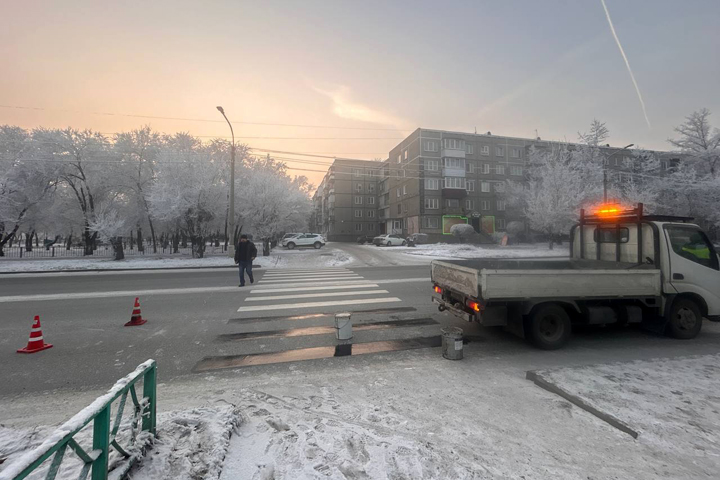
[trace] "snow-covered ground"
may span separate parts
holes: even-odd
[[[523,374],[505,361],[483,355],[483,342],[466,345],[465,359],[457,362],[442,359],[439,349],[296,363],[263,373],[248,368],[189,378],[158,387],[159,408],[164,412],[227,404],[237,410],[243,419],[230,441],[221,479],[380,479],[415,478],[420,479],[469,478],[638,479],[717,478],[717,427],[711,410],[717,410],[717,356],[680,362],[668,361],[578,369],[564,386],[581,385],[597,391],[587,375],[602,382],[597,388],[610,388],[619,393],[617,402],[608,390],[596,392],[608,398],[606,404],[622,407],[614,414],[643,428],[638,441],[525,379]],[[14,428],[52,421],[65,410],[81,408],[94,392],[57,393],[0,400],[1,421]],[[186,445],[198,445],[200,458],[217,445],[195,430],[184,431],[193,437],[187,441],[173,440],[149,461],[154,472],[167,472],[165,455],[174,455],[176,465],[193,456]],[[634,390],[655,393],[638,409],[622,400]],[[137,476],[146,480],[161,478],[209,478],[180,474],[173,476]],[[677,408],[690,412],[698,411],[697,426]],[[689,422],[678,431],[673,411]],[[623,414],[623,408],[638,411],[638,419]],[[601,375],[625,379],[622,387]],[[676,378],[694,369],[698,372],[681,381]],[[646,440],[652,430],[659,440]]]
[[[226,256],[211,256],[203,258],[192,258],[188,256],[163,256],[158,256],[128,257],[120,262],[105,258],[41,259],[13,260],[0,260],[0,272],[57,271],[80,270],[98,270],[172,268],[203,267],[235,267],[232,259]],[[353,258],[342,250],[328,246],[320,250],[310,249],[287,250],[279,248],[273,249],[270,256],[266,257],[261,256],[257,257],[253,264],[262,268],[299,268],[309,266],[321,268],[326,267],[342,266],[352,262]]]
[[[557,385],[602,411],[609,413],[640,433],[637,441],[659,451],[671,452],[678,459],[686,458],[692,467],[690,478],[718,478],[720,469],[720,354],[671,359],[662,359],[549,370],[540,372],[545,379]],[[663,461],[671,462],[671,456]]]
[[[276,247],[267,258],[260,256],[252,263],[261,268],[323,268],[344,266],[351,267],[374,265],[378,264],[411,265],[427,262],[434,258],[511,258],[562,257],[568,255],[568,248],[558,247],[551,251],[545,245],[491,246],[482,246],[459,244],[442,244],[420,245],[415,248],[409,247],[378,247],[370,245],[361,246],[353,244],[331,243],[319,250],[311,249],[301,249],[289,250]],[[108,258],[36,259],[26,259],[20,260],[0,259],[0,273],[9,272],[143,269],[209,267],[234,267],[233,260],[225,256],[209,256],[203,259],[177,255],[148,255],[140,257],[129,257],[121,261],[114,261]],[[363,252],[362,258],[355,257],[351,252]]]

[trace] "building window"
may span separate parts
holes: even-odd
[[[463,159],[457,158],[453,158],[447,157],[449,158],[444,158],[444,167],[449,168],[465,168],[465,160]]]
[[[497,164],[499,165],[496,165],[496,174],[499,175],[504,175],[505,173],[505,166],[501,164]]]
[[[355,226],[355,231],[358,232],[362,231],[362,228],[363,224],[361,223],[356,223]]]
[[[474,145],[472,144],[466,144],[466,153],[472,155],[474,152]]]
[[[375,218],[375,210],[368,210],[367,214],[368,218]]]
[[[426,178],[425,181],[425,189],[428,190],[438,190],[439,188],[439,179],[437,178]]]
[[[489,210],[489,201],[487,200],[482,200],[481,203],[481,209],[485,211]]]
[[[465,150],[465,141],[461,139],[448,138],[444,138],[444,148],[447,149]]]
[[[505,183],[500,182],[495,184],[495,191],[498,192],[505,192]]]
[[[453,208],[458,208],[459,206],[459,200],[457,199],[446,199],[446,207]]]
[[[436,160],[425,160],[425,170],[430,171],[437,171],[439,168],[439,162]]]
[[[498,211],[504,211],[505,209],[505,201],[503,200],[497,200],[496,203],[496,207]]]
[[[517,147],[513,147],[511,150],[511,154],[513,158],[521,158],[521,149]]]
[[[399,188],[396,189],[397,198],[400,198],[401,197],[401,193]]]
[[[402,178],[406,178],[406,170],[404,169],[400,170],[402,171]]]
[[[404,155],[404,159],[407,160],[408,156],[408,152],[407,149],[406,149],[403,154]]]
[[[393,230],[398,231],[402,230],[401,229],[401,221],[399,220],[394,220],[393,223]]]
[[[375,224],[373,223],[369,223],[368,226],[368,231],[370,232],[374,232],[375,228]]]
[[[488,193],[486,192],[490,192],[490,183],[488,182],[481,182],[481,192]]]
[[[402,156],[400,153],[397,158],[397,162],[399,165],[402,161]]]
[[[362,175],[362,169],[353,168],[353,175],[357,177],[363,176]]]
[[[466,181],[466,190],[469,192],[474,192],[475,190],[475,181],[473,180],[470,180]]]
[[[523,171],[522,166],[511,166],[510,169],[510,174],[512,175],[519,176],[523,174]]]
[[[363,189],[363,188],[362,184],[358,183],[356,186],[356,192],[358,193],[362,193]]]
[[[354,210],[354,214],[355,218],[362,218],[363,214],[363,211],[361,210]]]
[[[465,189],[465,178],[461,177],[444,177],[444,188],[455,189]]]
[[[402,206],[399,202],[397,205],[397,214],[401,214],[402,212]]]
[[[423,220],[423,228],[434,229],[440,228],[439,227],[439,218],[437,217],[423,217],[422,222]]]
[[[368,197],[367,200],[368,205],[374,205],[375,203],[375,197]]]
[[[490,147],[486,145],[483,145],[481,148],[481,155],[489,156],[490,154]]]
[[[368,185],[368,192],[371,193],[375,193],[375,184],[372,183]]]
[[[490,173],[490,164],[484,163],[483,165],[482,163],[481,173],[486,175]]]
[[[505,220],[501,218],[496,218],[495,221],[496,225],[496,229],[500,230],[504,230],[505,228]]]
[[[424,202],[425,209],[439,209],[439,199],[437,198],[425,198],[425,204]]]
[[[354,200],[355,205],[362,205],[363,203],[363,197],[361,196],[356,196],[355,195]]]
[[[473,210],[474,208],[474,203],[472,199],[466,199],[465,202],[465,206],[466,210]]]
[[[614,160],[614,164],[615,166],[619,166],[621,165],[620,161],[622,160],[618,157],[617,156]]]
[[[466,162],[466,172],[469,173],[474,173],[475,171],[475,164],[471,162]]]
[[[433,140],[428,140],[424,142],[424,150],[430,152],[437,152],[438,150],[438,142]]]
[[[504,147],[500,146],[496,146],[496,156],[504,157]]]
[[[402,190],[403,188],[403,195],[407,195],[407,190],[406,185],[403,185]]]
[[[605,166],[609,166],[610,163],[609,158],[605,158],[604,160],[604,164]]]

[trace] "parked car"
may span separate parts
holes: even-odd
[[[358,244],[373,243],[374,237],[372,236],[369,235],[365,236],[361,236],[357,238],[357,242]]]
[[[303,234],[301,233],[288,233],[283,236],[283,237],[280,242],[281,246],[286,247],[289,240]]]
[[[386,246],[404,246],[408,243],[401,235],[393,234],[384,234],[373,238],[373,243],[377,246],[385,245]]]
[[[299,247],[311,246],[318,249],[325,245],[326,242],[323,236],[319,234],[300,234],[286,240],[285,246],[289,249],[293,249]]]

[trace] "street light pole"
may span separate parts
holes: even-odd
[[[229,211],[230,223],[229,227],[230,233],[230,245],[228,249],[228,256],[234,257],[235,247],[235,210],[234,206],[235,202],[235,157],[236,151],[233,127],[227,117],[222,106],[216,106],[217,110],[221,113],[227,122],[230,128],[232,137],[231,156],[230,188]]]
[[[635,145],[634,144],[630,144],[620,149],[618,149],[613,152],[604,159],[603,166],[603,203],[606,204],[607,202],[607,165],[605,159],[609,164],[609,159],[616,154],[629,148]]]

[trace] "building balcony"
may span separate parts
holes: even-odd
[[[469,193],[463,188],[443,188],[441,191],[443,198],[450,199],[461,199],[466,197]]]
[[[466,171],[464,166],[460,167],[442,167],[442,177],[466,177]]]
[[[465,150],[463,149],[445,149],[444,147],[441,151],[441,156],[443,157],[464,158],[465,158],[466,154]]]

